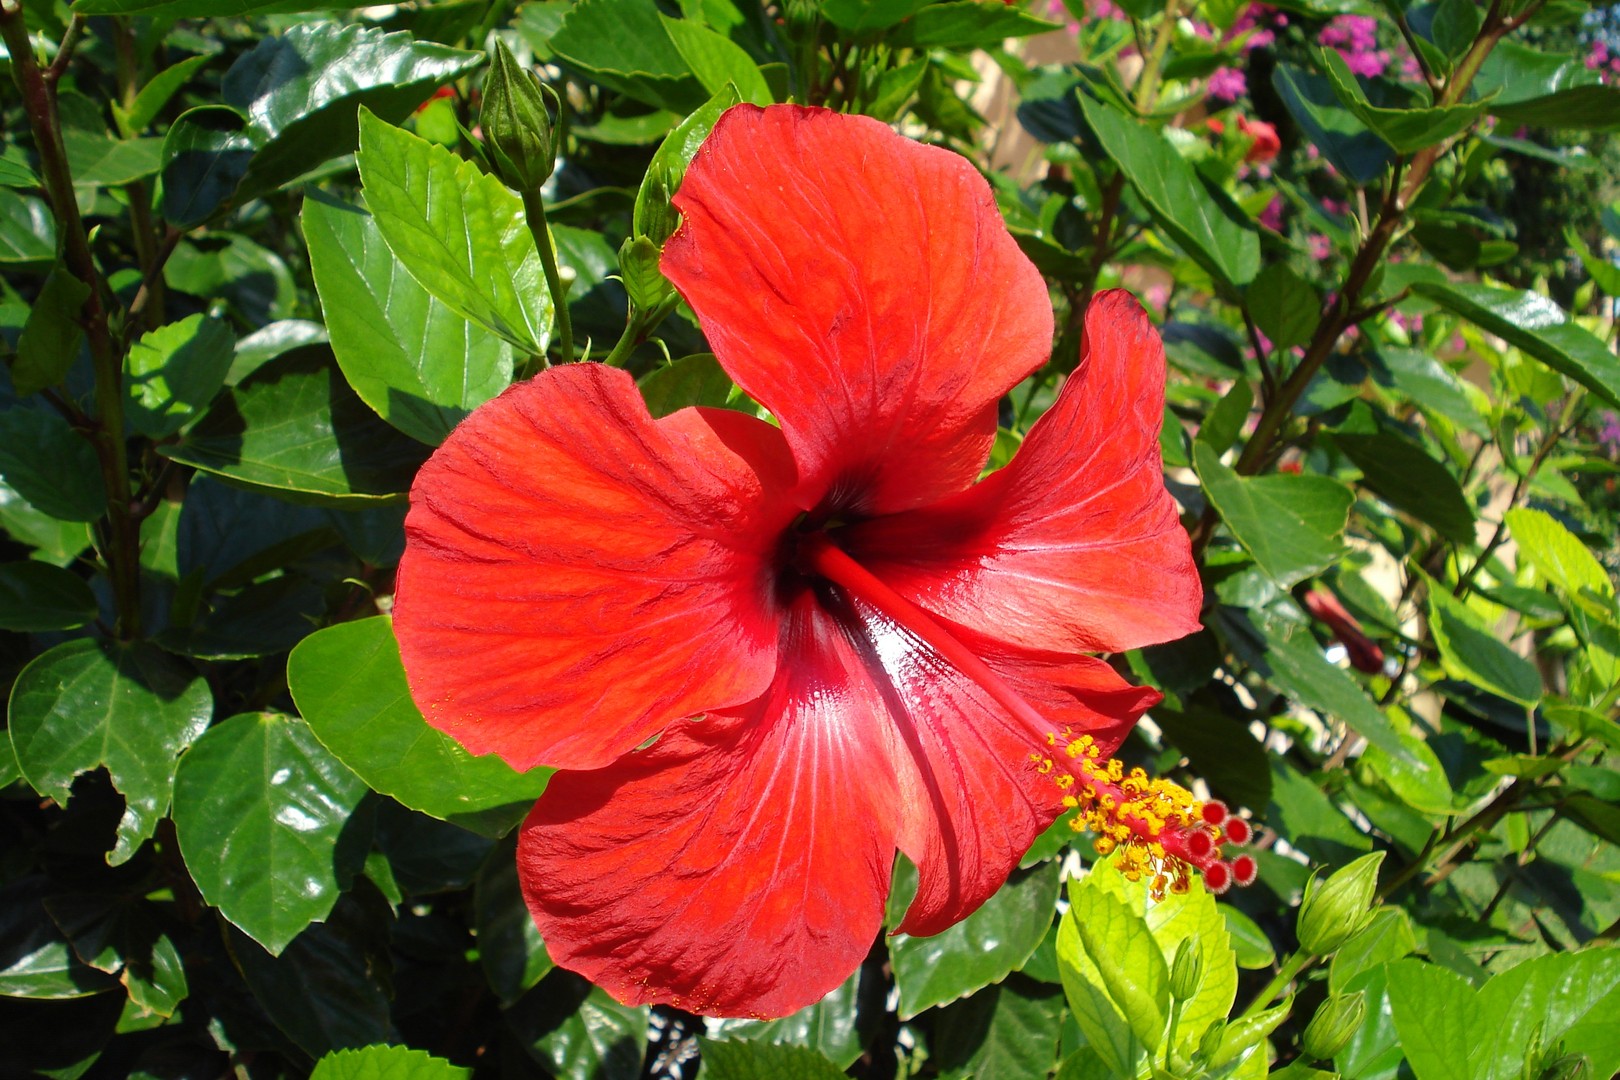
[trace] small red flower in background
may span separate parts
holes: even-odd
[[[1366,636],[1359,622],[1345,608],[1334,594],[1322,588],[1313,588],[1303,596],[1304,605],[1313,617],[1327,625],[1336,640],[1344,646],[1352,666],[1364,672],[1375,674],[1383,673],[1386,658],[1380,647]]]
[[[429,720],[475,752],[560,768],[522,829],[518,859],[525,896],[553,958],[628,1002],[667,1002],[712,1015],[781,1016],[819,1000],[860,965],[880,928],[896,848],[918,865],[920,886],[899,930],[931,935],[966,917],[994,892],[1063,803],[1031,757],[1058,729],[1085,733],[1110,754],[1158,693],[1129,685],[1089,651],[1113,652],[1177,638],[1196,629],[1202,590],[1159,465],[1165,356],[1140,307],[1123,291],[1100,294],[1087,314],[1080,366],[1008,466],[981,481],[1001,396],[1046,360],[1054,326],[1045,283],[1005,230],[988,186],[964,158],[904,139],[873,120],[787,106],[726,112],[692,164],[676,200],[684,220],[662,259],[728,374],[781,423],[779,428],[738,412],[689,408],[655,421],[626,373],[586,363],[548,370],[474,412],[423,467],[413,489],[394,622],[414,697]]]
[[[1275,159],[1280,152],[1281,144],[1279,136],[1274,126],[1268,122],[1255,120],[1240,115],[1237,119],[1237,124],[1240,131],[1252,140],[1245,154],[1245,161],[1252,164],[1265,164]]]

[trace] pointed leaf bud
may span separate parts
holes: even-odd
[[[627,238],[619,250],[618,257],[621,279],[634,307],[639,311],[651,311],[673,294],[673,287],[659,269],[660,248],[645,235]]]
[[[483,92],[480,122],[486,143],[502,179],[519,191],[532,191],[541,186],[554,170],[556,150],[555,130],[547,102],[561,114],[561,102],[555,92],[542,84],[534,74],[519,64],[505,45],[497,38]]]
[[[1548,1063],[1540,1074],[1539,1080],[1592,1080],[1594,1075],[1589,1057],[1583,1053],[1563,1055]]]
[[[1188,938],[1182,940],[1175,955],[1170,974],[1170,992],[1173,998],[1179,1001],[1190,1001],[1196,996],[1203,982],[1203,953],[1196,940]]]
[[[1370,921],[1377,883],[1378,870],[1384,858],[1384,852],[1376,852],[1357,859],[1324,880],[1313,878],[1307,888],[1298,918],[1297,931],[1301,946],[1311,955],[1324,956],[1332,953]]]
[[[1318,1009],[1307,1026],[1302,1039],[1302,1047],[1306,1053],[1318,1060],[1330,1060],[1347,1046],[1363,1022],[1366,1010],[1364,993],[1358,991],[1351,994],[1329,996]]]

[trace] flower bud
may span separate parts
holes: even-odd
[[[1189,1001],[1197,995],[1203,980],[1203,953],[1196,940],[1187,937],[1180,943],[1171,967],[1169,987],[1172,998],[1179,1001]]]
[[[1302,1040],[1302,1047],[1307,1054],[1318,1060],[1330,1060],[1347,1046],[1362,1024],[1366,1010],[1364,993],[1357,990],[1354,994],[1329,996],[1318,1009],[1305,1029]]]
[[[551,175],[555,166],[556,144],[554,127],[547,105],[547,95],[560,116],[561,103],[555,92],[542,84],[534,74],[521,66],[497,37],[488,75],[485,81],[479,121],[492,158],[503,180],[521,191],[534,191]]]
[[[1370,921],[1377,883],[1378,870],[1384,858],[1384,852],[1376,852],[1357,859],[1324,880],[1313,878],[1307,887],[1297,922],[1297,933],[1302,948],[1311,955],[1324,956],[1332,953]]]
[[[1538,1080],[1592,1080],[1593,1076],[1590,1059],[1583,1053],[1562,1055],[1546,1065],[1540,1073]]]
[[[626,239],[619,250],[618,259],[621,279],[635,309],[642,312],[651,311],[667,299],[674,292],[671,284],[659,268],[660,248],[647,236],[636,236]]]

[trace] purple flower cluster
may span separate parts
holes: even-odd
[[[1318,44],[1336,49],[1353,73],[1367,77],[1375,77],[1383,74],[1390,64],[1390,52],[1378,48],[1376,19],[1370,16],[1341,15],[1335,17],[1318,34]]]
[[[1620,54],[1613,53],[1605,41],[1600,40],[1593,43],[1591,50],[1585,59],[1585,65],[1588,69],[1598,72],[1603,81],[1607,82],[1620,77]]]
[[[1232,102],[1243,96],[1247,90],[1246,77],[1243,71],[1234,67],[1220,67],[1209,76],[1206,88],[1208,95],[1217,101]]]

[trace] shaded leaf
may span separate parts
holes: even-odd
[[[1325,476],[1277,474],[1254,478],[1241,476],[1221,463],[1218,456],[1208,445],[1194,444],[1194,463],[1206,493],[1237,540],[1251,553],[1262,570],[1280,586],[1287,587],[1318,572],[1337,561],[1343,551],[1343,534],[1353,497],[1347,487]]]

